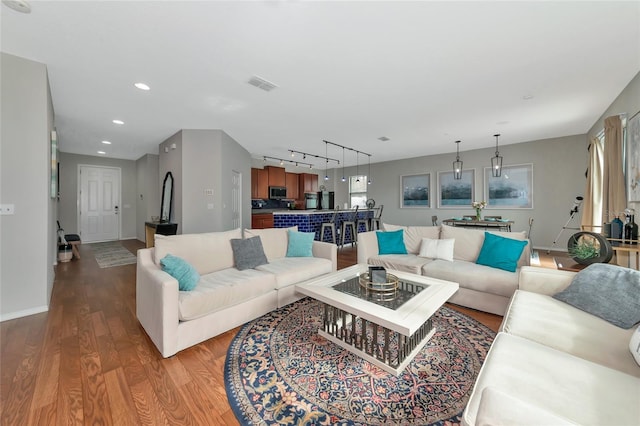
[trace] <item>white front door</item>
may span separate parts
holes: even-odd
[[[83,242],[90,242],[114,240],[119,239],[120,181],[120,168],[89,166],[79,166],[79,217],[81,238]]]
[[[242,222],[242,177],[241,172],[233,171],[232,180],[232,219],[233,229],[240,228],[242,225],[241,220]]]

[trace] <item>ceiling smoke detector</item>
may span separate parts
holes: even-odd
[[[27,14],[31,12],[31,7],[27,1],[25,0],[2,0],[2,3],[8,7],[18,12]]]
[[[274,84],[260,77],[256,76],[252,76],[248,82],[248,83],[252,85],[268,92],[278,87]]]
[[[377,139],[384,142],[391,140],[388,137],[384,136],[380,137]]]

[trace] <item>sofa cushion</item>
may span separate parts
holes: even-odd
[[[515,272],[517,267],[517,263],[521,255],[524,248],[528,243],[528,241],[516,240],[500,236],[485,232],[484,241],[476,262],[478,264],[505,270],[511,272]]]
[[[420,275],[424,265],[433,261],[434,260],[417,256],[416,254],[396,255],[391,255],[379,255],[371,256],[368,260],[368,264],[375,266],[382,266],[386,269],[401,271]]]
[[[469,262],[457,260],[450,262],[437,259],[422,266],[422,275],[455,282],[459,283],[460,288],[466,288],[485,293],[489,293],[510,298],[518,287],[518,274]]]
[[[580,310],[546,295],[527,291],[517,290],[514,295],[503,319],[501,330],[510,334],[517,335],[590,361],[630,374],[640,377],[640,370],[629,353],[628,344],[632,335],[632,330],[625,330],[615,326],[595,316]]]
[[[628,425],[637,424],[640,417],[640,404],[638,404],[638,391],[640,384],[638,378],[574,356],[527,339],[504,333],[498,333],[483,364],[467,406],[463,414],[463,423],[469,425],[477,424],[477,415],[483,390],[487,387],[496,387],[508,394],[517,395],[519,399],[532,405],[542,407],[551,414],[567,419],[578,424],[589,425]]]
[[[240,228],[228,231],[196,234],[187,234],[167,236],[158,234],[155,235],[154,262],[160,267],[160,259],[164,258],[168,253],[182,258],[194,266],[200,275],[208,274],[215,271],[233,267],[234,261],[230,240],[236,238],[243,238]]]
[[[435,259],[441,259],[453,262],[453,256],[455,240],[453,239],[437,239],[423,238],[418,256]]]
[[[601,318],[617,326],[627,329],[640,322],[640,272],[613,265],[596,263],[589,266],[576,274],[569,287],[553,296],[555,298]]]
[[[484,240],[484,231],[472,229],[442,225],[440,238],[452,238],[456,240],[454,251],[454,259],[475,262],[481,250]],[[490,233],[496,235],[517,240],[526,240],[526,232],[509,232],[491,231]],[[529,265],[530,261],[530,252],[528,244],[523,251],[518,262],[518,267]]]
[[[240,270],[250,269],[263,264],[268,263],[266,256],[263,249],[260,237],[258,236],[245,239],[232,239],[231,242],[234,258],[236,268]]]
[[[276,284],[276,288],[280,289],[327,273],[332,272],[332,262],[327,259],[312,257],[285,257],[283,258],[275,259],[268,264],[257,267],[258,271],[269,272],[275,276]]]
[[[160,261],[162,268],[162,270],[166,272],[178,281],[180,291],[189,291],[196,287],[200,278],[200,276],[193,266],[181,258],[170,254],[168,254]]]
[[[387,254],[408,254],[404,243],[403,236],[403,230],[400,230],[394,231],[376,231],[376,235],[378,243],[378,251],[380,255]]]
[[[288,232],[288,245],[286,255],[286,257],[313,257],[312,248],[315,236],[315,232],[300,232],[289,229]]]
[[[269,262],[275,259],[281,258],[286,256],[288,245],[288,230],[292,230],[297,231],[297,226],[289,228],[278,228],[256,229],[245,229],[244,232],[245,238],[256,236],[260,236],[262,241],[263,248]]]
[[[198,286],[192,291],[179,293],[179,319],[183,321],[192,320],[216,311],[225,309],[275,290],[276,280],[274,275],[254,269],[249,269],[241,271],[235,268],[230,268],[207,274],[202,276]]]
[[[422,242],[422,238],[439,239],[440,237],[440,226],[404,226],[388,224],[383,224],[383,229],[386,231],[396,231],[400,229],[404,230],[403,238],[407,252],[415,254],[419,253]]]

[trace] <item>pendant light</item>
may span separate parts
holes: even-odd
[[[357,159],[357,161],[356,182],[360,183],[359,174],[359,153],[360,152],[356,151]]]
[[[498,139],[500,135],[501,134],[495,134],[494,136],[496,139],[496,147],[495,156],[491,158],[491,162],[492,174],[493,177],[500,177],[501,175],[503,157],[499,155],[498,146]]]
[[[368,176],[367,174],[368,179],[367,184],[370,185],[371,183],[371,175],[370,160],[371,156],[369,154],[368,159]]]
[[[343,146],[342,165],[342,182],[345,182],[346,180],[344,172],[344,152],[345,148]]]
[[[459,146],[460,140],[456,141],[455,140],[456,146],[456,159],[453,163],[453,165],[454,179],[459,180],[462,178],[462,173],[463,163],[460,159],[459,154]]]
[[[328,173],[327,174],[328,160],[329,162],[328,157],[327,144],[325,141],[325,173],[324,180],[327,181],[329,180]]]

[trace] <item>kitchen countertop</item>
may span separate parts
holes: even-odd
[[[331,213],[335,210],[325,209],[324,210],[310,209],[306,210],[302,209],[290,210],[292,209],[252,209],[252,214],[271,214],[275,213],[280,214],[322,214]],[[353,212],[353,209],[339,209],[338,212]],[[376,209],[359,209],[358,212],[365,211],[374,210]]]

